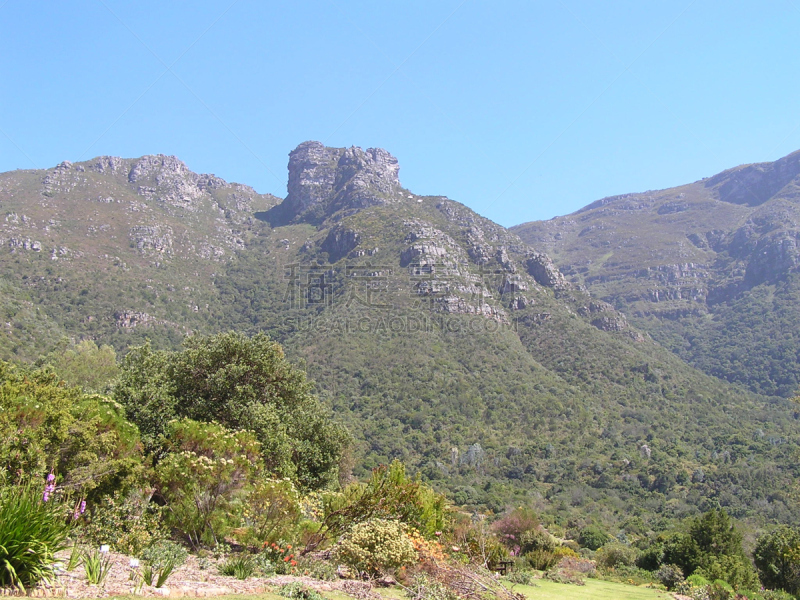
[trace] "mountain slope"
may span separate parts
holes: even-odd
[[[148,338],[156,346],[175,347],[186,333],[226,330],[266,331],[281,341],[292,358],[303,361],[324,399],[355,434],[355,472],[400,456],[461,502],[500,509],[508,502],[532,502],[566,526],[591,517],[621,525],[634,514],[649,522],[680,517],[718,501],[736,515],[792,520],[787,493],[794,479],[795,415],[789,402],[758,398],[696,371],[631,327],[620,313],[567,281],[547,256],[509,232],[449,198],[419,196],[401,187],[396,160],[383,150],[337,149],[307,141],[290,154],[287,199],[257,195],[252,189],[188,171],[175,157],[103,158],[43,171],[0,174],[0,203],[6,216],[1,262],[9,291],[24,297],[54,325],[53,333],[111,343],[120,350]],[[47,336],[35,338],[45,351]]]
[[[546,250],[572,283],[586,286],[592,294],[614,305],[640,327],[689,362],[715,376],[747,386],[760,394],[793,396],[800,382],[800,337],[793,333],[800,318],[800,281],[798,277],[800,224],[800,151],[774,162],[738,167],[694,183],[670,189],[600,199],[573,214],[543,222],[524,223],[511,229],[527,242]]]

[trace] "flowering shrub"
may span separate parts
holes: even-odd
[[[161,507],[149,501],[150,493],[143,491],[134,491],[124,496],[118,491],[112,496],[105,496],[89,510],[87,523],[83,526],[83,531],[87,538],[96,544],[109,544],[118,552],[136,555],[157,540],[166,537],[161,524]]]
[[[237,506],[232,502],[246,486],[250,477],[260,469],[260,445],[250,431],[231,431],[217,423],[202,423],[187,419],[169,421],[167,429],[167,447],[170,451],[156,468],[155,477],[161,496],[166,500],[165,517],[167,524],[182,532],[194,547],[205,544],[212,545],[222,539],[229,529],[238,524]]]
[[[283,545],[273,542],[271,543],[265,543],[262,554],[272,565],[276,574],[294,574],[297,566],[297,558],[296,554],[292,549],[292,545]]]
[[[339,540],[333,551],[333,557],[353,569],[371,576],[376,576],[401,567],[413,564],[419,559],[412,542],[406,533],[404,526],[400,522],[381,519],[374,519],[356,525]]]
[[[285,538],[300,516],[301,512],[299,494],[295,486],[288,478],[263,480],[256,484],[247,496],[243,511],[245,527],[241,532],[239,536],[244,543],[253,542],[257,545]]]
[[[539,525],[539,521],[535,514],[532,510],[520,507],[507,513],[494,522],[491,526],[492,531],[496,534],[499,540],[508,547],[512,556],[519,555],[521,548],[521,538],[523,534],[537,529]]]
[[[343,492],[326,494],[322,497],[324,518],[321,525],[305,546],[304,553],[314,550],[330,538],[334,538],[355,524],[374,519],[393,519],[414,527],[426,537],[433,538],[436,532],[445,529],[449,510],[445,497],[420,481],[407,475],[403,463],[396,460],[389,465],[374,469],[369,480],[364,484],[356,482],[347,486]]]

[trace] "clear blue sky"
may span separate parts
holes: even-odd
[[[65,0],[59,1],[0,0],[0,170],[51,167],[65,159],[73,162],[104,154],[132,157],[155,153],[176,154],[192,169],[254,186],[259,191],[285,196],[287,153],[309,138],[334,146],[384,147],[400,159],[402,183],[417,194],[445,194],[506,226],[568,213],[602,196],[683,184],[742,163],[774,160],[800,147],[800,0],[542,1],[441,0],[176,1]]]

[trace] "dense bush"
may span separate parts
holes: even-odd
[[[234,504],[254,474],[261,470],[259,443],[250,431],[231,431],[217,423],[202,423],[188,419],[168,422],[166,434],[166,454],[156,467],[155,476],[159,493],[166,502],[164,513],[166,523],[185,536],[192,546],[213,545],[223,540],[226,533],[241,521],[237,513],[241,504]]]
[[[304,550],[304,554],[316,548],[328,539],[335,538],[354,524],[377,518],[396,520],[412,527],[426,537],[434,537],[436,533],[444,530],[448,519],[449,509],[446,497],[421,482],[420,477],[412,478],[407,475],[404,464],[396,460],[389,465],[374,468],[367,483],[353,482],[340,493],[327,493],[322,496],[322,522],[318,530],[309,540]]]
[[[669,590],[673,590],[678,584],[684,581],[684,575],[682,570],[678,565],[664,564],[656,571],[655,576],[658,580],[661,583]]]
[[[188,557],[188,553],[183,546],[174,542],[167,540],[158,540],[146,548],[141,552],[140,557],[149,564],[157,568],[162,567],[168,564],[172,564],[175,568],[179,567],[185,562]]]
[[[590,525],[581,529],[577,540],[580,545],[591,550],[597,550],[612,540],[612,537],[596,525]]]
[[[524,533],[536,530],[539,525],[539,520],[533,511],[527,508],[519,507],[507,512],[491,524],[491,529],[498,537],[509,549],[518,553],[521,551],[521,539]]]
[[[619,543],[611,543],[604,546],[597,551],[595,558],[599,566],[608,569],[612,569],[621,566],[631,566],[635,564],[639,553],[635,548]]]
[[[384,574],[400,567],[413,564],[417,559],[417,553],[402,524],[397,521],[381,519],[374,519],[354,525],[349,532],[342,536],[334,548],[333,555],[335,559],[359,572],[374,576]]]
[[[124,359],[120,379],[114,390],[114,397],[126,407],[128,416],[140,429],[149,448],[156,448],[171,419],[183,416],[201,422],[215,421],[228,428],[252,430],[261,445],[262,456],[269,473],[290,477],[302,488],[319,489],[337,480],[339,460],[350,439],[346,431],[330,419],[326,410],[312,393],[312,385],[301,371],[287,361],[280,345],[263,334],[248,337],[237,333],[188,337],[181,352],[154,351],[147,345],[132,349]]]
[[[762,584],[768,588],[781,589],[796,595],[800,589],[800,532],[796,529],[786,526],[780,526],[772,531],[761,536],[757,541],[753,556]]]
[[[161,521],[161,507],[150,501],[150,492],[134,489],[125,494],[115,491],[113,495],[103,497],[100,501],[90,508],[87,519],[81,530],[86,537],[97,545],[108,544],[116,551],[132,555],[136,555],[156,541],[166,536]]]
[[[66,542],[70,529],[67,519],[71,511],[51,492],[45,491],[44,486],[26,482],[15,485],[6,485],[0,479],[0,587],[28,588],[53,577],[52,567],[55,553],[68,547]],[[52,491],[53,484],[48,482]]]
[[[44,371],[30,371],[0,362],[0,468],[18,477],[39,476],[43,473],[54,472],[59,474],[59,485],[92,502],[103,495],[128,487],[139,481],[143,470],[138,430],[125,420],[122,408],[108,398],[98,395],[86,395],[76,388],[67,388],[51,373]]]
[[[107,345],[98,346],[94,341],[84,340],[72,345],[64,343],[58,348],[39,360],[37,364],[46,365],[53,369],[60,379],[64,380],[69,386],[78,386],[88,392],[105,392],[111,382],[119,375],[119,367],[116,360],[116,354],[113,348]]]
[[[295,486],[289,479],[279,479],[257,480],[247,494],[243,510],[244,523],[245,527],[238,532],[237,536],[243,543],[258,546],[288,537],[291,531],[301,515],[300,496]]]

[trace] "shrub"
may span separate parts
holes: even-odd
[[[125,420],[122,408],[111,400],[99,395],[86,395],[76,388],[67,388],[50,372],[18,369],[0,361],[0,468],[19,477],[38,477],[41,473],[56,472],[60,478],[59,483],[90,503],[113,490],[127,487],[140,479],[142,473],[140,440],[137,429]]]
[[[545,550],[533,550],[524,555],[524,558],[530,567],[536,570],[547,571],[554,567],[558,563],[560,559],[553,551]]]
[[[302,582],[296,581],[281,586],[278,591],[278,595],[287,598],[297,600],[325,600],[323,596],[316,591],[303,585]]]
[[[604,546],[597,551],[595,558],[600,566],[607,569],[612,569],[618,566],[631,566],[635,564],[638,556],[638,551],[632,547],[617,543],[612,543]]]
[[[663,584],[668,590],[672,590],[680,583],[684,580],[684,575],[682,569],[676,565],[663,565],[656,571],[655,576],[659,582]]]
[[[555,582],[565,584],[569,584],[581,586],[585,586],[585,580],[580,574],[573,572],[557,570],[553,570],[545,574],[545,578],[546,578]]]
[[[244,554],[241,554],[230,557],[217,568],[222,575],[236,577],[237,579],[244,580],[252,576],[255,571],[257,566],[255,561],[251,556]]]
[[[304,558],[299,561],[297,567],[297,573],[308,576],[314,579],[326,581],[333,581],[338,579],[338,572],[335,564],[330,561],[311,558]]]
[[[53,576],[52,567],[55,552],[68,548],[67,539],[70,529],[66,517],[68,513],[64,504],[53,497],[43,502],[44,486],[27,483],[11,486],[0,480],[0,587],[15,587],[23,590],[43,581],[50,581]]]
[[[753,553],[753,557],[761,582],[766,587],[780,589],[795,595],[800,589],[800,531],[785,525],[778,527],[772,531],[759,537]]]
[[[293,552],[291,545],[283,545],[275,542],[265,545],[261,555],[263,559],[271,564],[275,574],[291,574],[295,572],[297,562],[295,552]]]
[[[515,569],[505,577],[511,583],[526,585],[532,585],[534,577],[530,571],[524,570],[517,570]]]
[[[248,338],[245,334],[231,332],[208,336],[191,336],[184,341],[184,350],[177,352],[153,351],[149,345],[131,349],[123,361],[122,372],[114,391],[115,399],[127,408],[128,418],[139,426],[148,449],[155,450],[171,419],[184,417],[203,422],[215,421],[228,428],[252,430],[260,444],[260,452],[269,472],[289,477],[304,489],[320,489],[337,480],[339,460],[351,440],[346,430],[331,419],[327,410],[313,393],[313,386],[307,379],[305,373],[291,364],[285,357],[282,347],[263,333]]]
[[[539,529],[535,529],[524,532],[520,538],[521,554],[527,554],[533,551],[545,551],[550,552],[554,551],[558,544],[557,540],[546,531]]]
[[[491,525],[491,529],[498,537],[509,549],[519,551],[521,547],[521,536],[525,533],[537,529],[539,525],[539,521],[535,514],[532,510],[520,507],[506,513]]]
[[[781,590],[766,590],[761,593],[763,600],[795,600],[795,596],[785,591]]]
[[[417,559],[417,553],[402,524],[396,521],[374,519],[356,525],[340,539],[334,549],[333,556],[347,566],[371,576],[377,576],[403,566],[412,565]]]
[[[270,479],[259,481],[247,495],[244,508],[244,517],[245,529],[238,537],[245,543],[250,542],[257,546],[262,546],[264,542],[272,542],[285,537],[297,522],[301,514],[300,498],[297,490],[292,482],[287,479]]]
[[[84,535],[95,544],[108,544],[115,550],[122,553],[138,556],[145,548],[165,536],[161,522],[161,507],[148,501],[150,494],[139,490],[133,490],[125,496],[118,491],[111,496],[105,496],[96,504],[90,508],[87,522],[82,528]]]
[[[186,560],[188,556],[187,550],[181,545],[168,540],[159,540],[149,546],[141,553],[140,558],[152,565],[159,567],[171,563],[177,568],[181,566]]]
[[[583,547],[593,550],[597,550],[612,540],[613,538],[596,525],[589,525],[580,530],[577,542]]]
[[[694,572],[712,581],[720,580],[725,581],[731,585],[734,589],[745,588],[751,589],[758,586],[758,577],[752,565],[748,559],[743,556],[725,556],[723,555],[706,562],[704,566]]]
[[[168,423],[167,447],[169,452],[156,467],[155,476],[160,494],[167,502],[164,514],[166,522],[184,535],[193,547],[220,542],[228,530],[239,523],[233,501],[247,484],[250,476],[260,468],[260,445],[250,431],[231,431],[217,423],[202,423],[188,419]]]
[[[342,493],[329,493],[322,496],[322,523],[316,533],[310,537],[303,552],[305,554],[317,548],[329,538],[335,538],[354,525],[372,519],[388,519],[400,521],[412,527],[428,538],[434,537],[436,532],[444,530],[448,519],[448,507],[446,498],[416,478],[409,477],[402,462],[395,460],[389,465],[376,468],[372,472],[369,480],[364,484],[356,482],[348,485]]]

